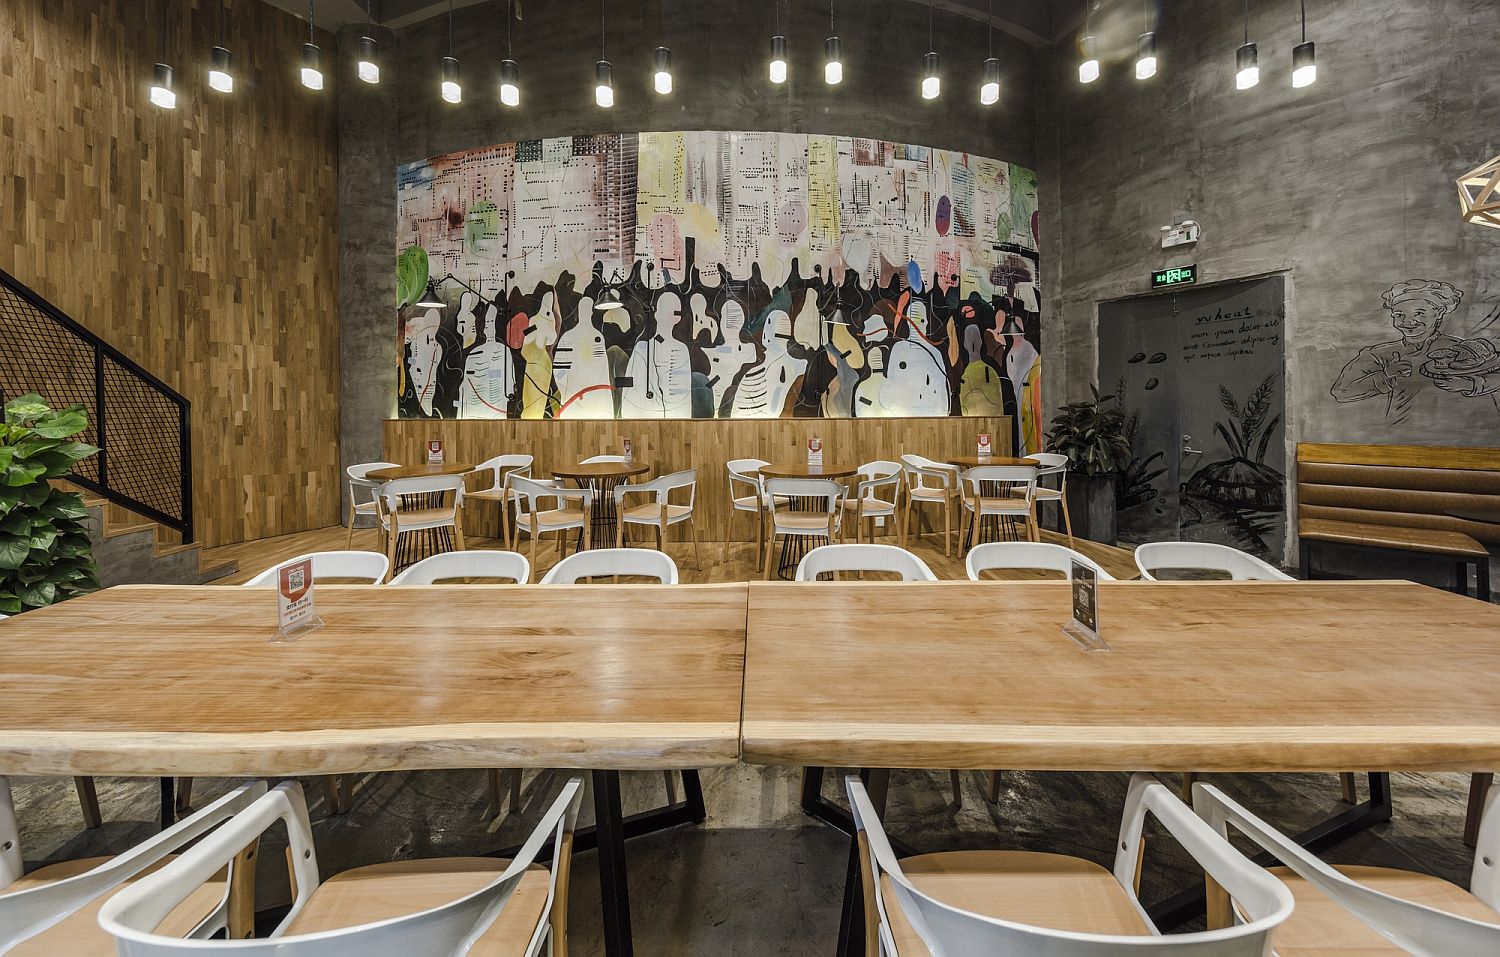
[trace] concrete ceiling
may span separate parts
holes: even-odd
[[[993,7],[993,26],[1038,46],[1051,44],[1081,20],[1086,0],[931,0],[937,9],[968,16],[983,24],[990,17],[989,10]],[[395,30],[447,12],[449,0],[369,0],[376,21]],[[366,17],[366,0],[318,0],[314,8],[315,20],[319,26],[331,31],[346,23],[363,22]],[[308,13],[308,0],[265,0],[305,19]],[[455,9],[503,0],[451,0]],[[928,0],[865,0],[870,3],[924,3]],[[553,0],[515,0],[523,7],[529,3],[557,2]],[[739,0],[716,0],[724,3],[743,2]]]

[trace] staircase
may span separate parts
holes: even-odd
[[[181,542],[181,534],[119,506],[92,492],[60,481],[58,487],[80,493],[89,514],[87,523],[101,587],[125,584],[203,584],[229,576],[237,572],[237,563],[230,561],[204,566],[201,544]]]

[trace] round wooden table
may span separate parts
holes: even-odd
[[[443,527],[421,530],[403,534],[397,544],[396,559],[392,574],[428,556],[451,550],[454,544],[450,529]],[[447,462],[392,466],[367,472],[367,478],[381,482],[413,478],[461,475],[474,471],[474,465],[464,462]],[[442,493],[422,493],[402,496],[402,508],[425,508],[442,506]]]
[[[574,480],[579,487],[593,487],[595,494],[591,515],[591,540],[598,547],[612,547],[615,540],[613,533],[616,517],[613,489],[627,478],[649,473],[651,465],[638,461],[584,463],[551,469],[555,478]],[[582,548],[583,537],[580,531],[578,547]]]
[[[837,480],[858,474],[858,467],[834,464],[818,466],[809,465],[805,463],[791,464],[770,464],[760,467],[757,471],[763,478],[778,479],[824,479]],[[809,551],[809,536],[783,536],[781,555],[778,564],[778,577],[791,580],[802,557]],[[798,511],[810,511],[822,504],[821,500],[804,497],[791,497],[789,504],[791,509]]]
[[[1039,467],[1039,463],[1032,459],[1012,457],[970,455],[972,456],[952,456],[945,460],[947,464],[968,468],[990,466],[1022,466]]]
[[[1017,457],[968,455],[964,456],[951,456],[946,459],[947,464],[964,468],[987,467],[991,466],[1040,468],[1040,464],[1036,460]],[[1014,530],[1014,520],[1006,519],[1002,520],[1002,516],[988,516],[981,522],[980,540],[984,542],[1002,540],[1019,541],[1023,538]],[[966,523],[960,548],[965,549],[980,542],[972,542],[973,529],[971,524]],[[986,494],[999,491],[993,487],[982,491]],[[992,486],[996,483],[983,483]]]
[[[413,465],[404,465],[382,468],[367,473],[368,478],[375,481],[388,481],[400,479],[465,474],[473,471],[475,466],[469,463],[459,462],[440,463]]]
[[[855,475],[858,471],[857,466],[830,465],[814,466],[802,463],[798,464],[769,464],[758,468],[759,474],[767,478],[804,479],[837,479]]]

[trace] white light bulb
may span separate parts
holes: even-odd
[[[165,109],[175,109],[176,103],[176,94],[171,90],[162,86],[153,85],[150,90],[150,100],[153,105]]]
[[[982,105],[992,105],[999,100],[1000,92],[999,83],[985,83],[981,86],[980,95],[980,101]]]
[[[1136,64],[1136,78],[1139,80],[1149,79],[1155,75],[1157,71],[1157,58],[1153,56],[1139,58]]]
[[[612,108],[614,101],[614,96],[612,87],[608,85],[600,84],[596,86],[595,95],[596,104],[602,108]]]
[[[360,60],[357,66],[357,75],[360,80],[369,84],[378,84],[380,79],[380,70],[378,65],[372,61],[364,60]]]
[[[1081,62],[1078,69],[1078,74],[1080,83],[1087,84],[1096,81],[1100,75],[1100,65],[1098,59],[1089,59]]]
[[[829,61],[825,66],[825,82],[831,85],[835,85],[840,83],[842,79],[842,66],[840,61]]]
[[[234,81],[231,74],[218,70],[210,70],[208,74],[208,82],[210,87],[216,91],[223,93],[233,93]]]
[[[787,78],[787,64],[785,60],[776,59],[769,62],[769,80],[774,84],[780,84],[785,82]]]
[[[673,78],[671,72],[659,71],[654,74],[654,88],[656,93],[665,95],[671,93],[673,88]]]
[[[518,106],[520,101],[520,95],[518,86],[511,83],[503,83],[500,88],[500,99],[503,105],[511,107]]]
[[[449,80],[442,81],[441,90],[442,99],[451,104],[457,104],[461,102],[462,96],[460,84],[457,82]]]
[[[1297,68],[1293,73],[1292,81],[1294,88],[1303,88],[1311,85],[1317,80],[1317,68],[1315,64],[1311,64]]]
[[[1236,86],[1238,90],[1246,90],[1255,87],[1259,82],[1259,71],[1258,66],[1251,66],[1238,71],[1236,75]]]
[[[301,81],[304,86],[312,90],[322,90],[324,86],[323,74],[320,70],[309,67],[303,67],[301,71]]]
[[[940,93],[940,78],[936,76],[929,76],[923,78],[921,85],[921,94],[924,99],[934,99],[938,97]]]

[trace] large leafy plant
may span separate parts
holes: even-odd
[[[1101,396],[1096,387],[1090,386],[1092,399],[1066,404],[1058,410],[1046,435],[1049,450],[1067,455],[1073,472],[1088,475],[1107,475],[1122,472],[1129,466],[1132,454],[1125,419],[1113,395]]]
[[[76,463],[97,453],[98,448],[72,439],[87,428],[87,414],[81,405],[55,412],[38,395],[29,394],[5,403],[0,435],[0,612],[11,614],[44,606],[99,587],[87,526],[87,511],[79,494],[52,487],[50,480],[67,475]]]

